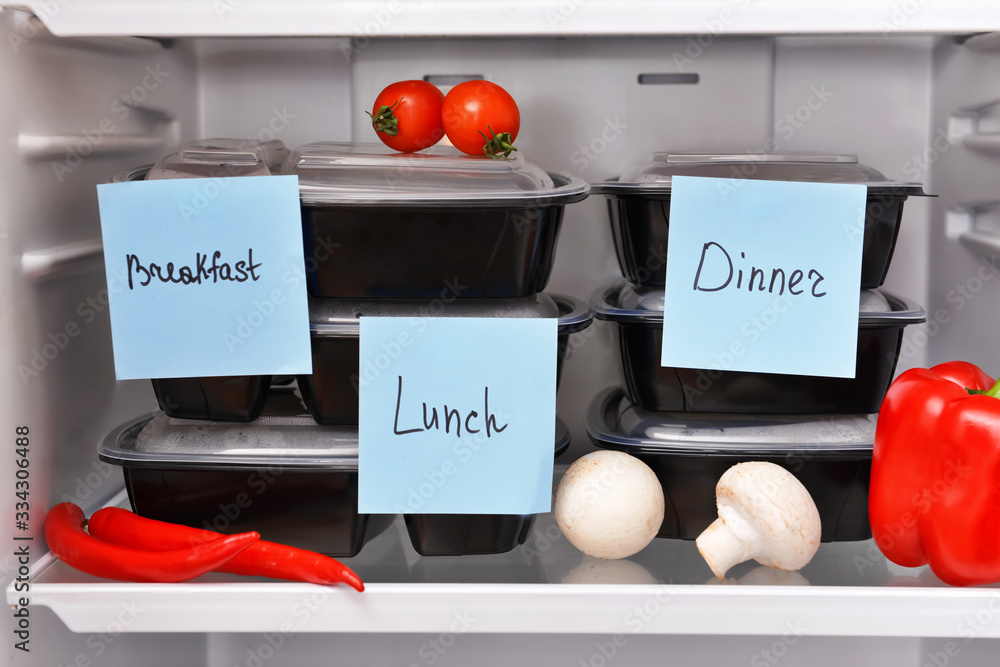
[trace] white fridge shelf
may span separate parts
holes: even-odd
[[[783,0],[573,0],[541,3],[536,0],[452,0],[448,1],[372,0],[332,3],[327,0],[296,0],[290,3],[273,0],[178,0],[156,3],[110,0],[19,0],[8,5],[28,6],[55,35],[183,37],[188,36],[342,36],[363,38],[408,36],[537,35],[704,35],[706,40],[721,34],[798,34],[979,33],[1000,30],[1000,6],[975,0],[818,0],[794,3]]]
[[[105,581],[79,573],[48,555],[34,567],[30,585],[31,605],[49,607],[73,632],[125,632],[410,633],[467,632],[480,633],[754,635],[894,636],[1000,638],[1000,588],[954,588],[943,585],[925,569],[903,570],[887,563],[868,542],[823,544],[813,561],[799,573],[782,573],[748,563],[737,566],[723,585],[714,580],[692,542],[659,539],[635,557],[620,561],[598,561],[581,556],[559,533],[550,514],[540,516],[526,544],[507,554],[466,557],[419,557],[410,546],[401,520],[366,546],[358,557],[344,560],[367,581],[367,590],[360,594],[345,586],[326,587],[210,574],[186,584],[134,584]],[[7,602],[15,605],[20,594],[7,589]]]

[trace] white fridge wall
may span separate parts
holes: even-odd
[[[935,191],[941,196],[932,203],[932,224],[929,235],[930,291],[926,306],[936,322],[926,326],[926,336],[921,340],[935,360],[964,359],[978,364],[993,376],[1000,375],[1000,347],[997,336],[998,316],[1000,312],[1000,280],[994,280],[1000,270],[1000,227],[995,206],[1000,199],[1000,145],[996,141],[1000,129],[996,104],[1000,99],[1000,50],[978,52],[944,40],[934,52],[934,72],[933,121],[930,128],[930,142],[925,158],[934,177]]]
[[[345,54],[351,45],[347,39],[242,39],[198,40],[196,48],[198,61],[199,119],[198,132],[205,137],[213,136],[260,140],[280,139],[290,148],[318,140],[344,141],[350,139],[350,64]]]
[[[156,407],[148,382],[116,383],[112,361],[105,275],[97,245],[87,243],[101,238],[95,186],[125,167],[152,161],[178,144],[182,127],[194,132],[196,101],[192,52],[185,47],[165,49],[157,41],[133,39],[56,39],[26,13],[6,9],[0,12],[0,77],[6,89],[0,109],[0,134],[4,147],[0,165],[0,263],[5,277],[0,283],[0,366],[5,374],[0,412],[0,427],[10,452],[0,460],[2,535],[5,547],[0,558],[0,575],[6,581],[19,574],[13,545],[29,545],[32,561],[45,553],[41,523],[50,504],[66,499],[91,508],[121,487],[120,472],[96,461],[97,439],[121,419]],[[3,614],[3,653],[22,664],[70,664],[79,653],[92,658],[99,649],[86,646],[87,636],[74,635],[44,608],[31,608],[31,654],[14,650],[14,612]],[[15,426],[29,427],[29,531],[15,528],[15,467]],[[171,643],[161,638],[152,643],[119,638],[117,649],[104,655],[105,664],[139,664],[146,651]],[[15,543],[14,536],[34,539]]]
[[[2,107],[10,177],[4,180],[9,271],[4,312],[17,339],[3,351],[11,357],[13,383],[6,386],[20,402],[9,423],[27,424],[31,430],[32,464],[39,472],[31,490],[38,512],[32,528],[39,529],[45,500],[68,495],[86,503],[111,494],[117,480],[99,492],[109,471],[95,464],[95,445],[102,432],[129,411],[154,405],[147,383],[115,383],[111,352],[105,275],[98,251],[76,261],[65,261],[75,244],[101,238],[95,186],[125,167],[150,162],[179,144],[181,127],[194,130],[195,94],[192,57],[186,47],[166,49],[149,40],[85,41],[62,42],[41,31],[25,30],[26,14],[5,10],[0,15],[7,33],[24,39],[0,54],[10,75],[5,80],[12,93]],[[48,271],[25,272],[25,261],[42,257],[55,258]]]

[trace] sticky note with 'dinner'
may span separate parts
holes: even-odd
[[[838,377],[855,377],[862,249],[867,191],[864,185],[707,178],[674,176],[671,187],[661,364],[672,367]]]

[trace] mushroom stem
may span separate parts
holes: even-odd
[[[722,580],[729,569],[735,565],[749,559],[751,555],[749,545],[742,541],[729,529],[721,518],[717,518],[696,540],[697,548],[717,578]]]

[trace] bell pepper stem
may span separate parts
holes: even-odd
[[[985,392],[985,395],[993,397],[1000,397],[1000,380],[998,380],[990,389]]]
[[[990,389],[986,390],[971,389],[966,386],[966,391],[971,395],[984,395],[996,398],[1000,398],[1000,380],[998,380]]]

